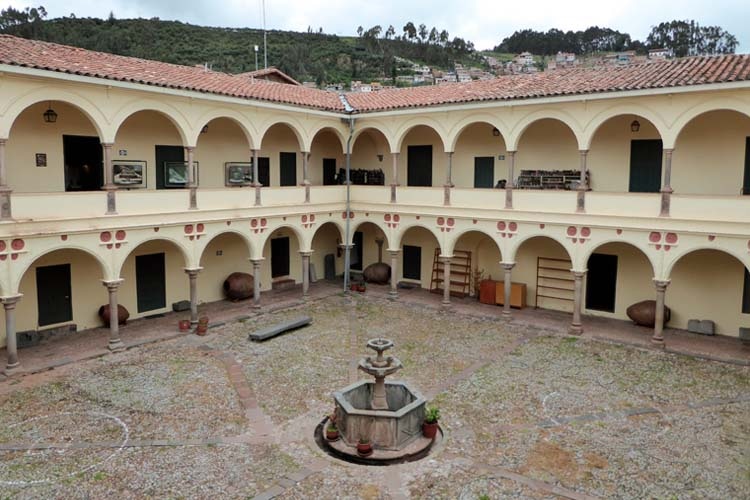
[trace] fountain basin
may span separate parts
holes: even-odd
[[[350,446],[355,446],[361,437],[372,439],[374,448],[395,451],[403,449],[416,439],[421,437],[425,411],[425,398],[403,381],[385,382],[385,389],[389,410],[372,410],[371,404],[375,383],[366,381],[359,381],[333,394],[336,406],[336,423],[343,441]]]

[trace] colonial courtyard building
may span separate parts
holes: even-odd
[[[7,348],[7,371],[18,368],[17,334],[55,328],[87,329],[101,324],[96,312],[102,304],[123,304],[134,318],[168,312],[176,301],[190,300],[194,320],[199,303],[223,299],[222,281],[235,270],[256,275],[255,303],[263,290],[298,282],[307,295],[311,264],[318,276],[343,273],[345,248],[351,248],[351,268],[361,269],[381,258],[392,266],[391,293],[396,298],[398,281],[443,291],[446,306],[454,294],[476,293],[480,280],[493,279],[507,297],[517,288],[529,306],[570,312],[572,333],[584,329],[586,314],[624,319],[631,303],[655,299],[657,319],[667,306],[672,310],[667,326],[684,330],[690,319],[713,320],[717,333],[737,337],[750,321],[750,56],[697,57],[598,70],[582,69],[502,77],[490,81],[344,95],[297,86],[5,36],[0,36],[0,293],[6,316],[0,340]],[[340,174],[349,156],[353,172],[349,208]],[[110,348],[122,347],[116,320],[110,326]],[[661,322],[657,320],[652,341],[663,344]],[[498,313],[512,314],[509,299]]]

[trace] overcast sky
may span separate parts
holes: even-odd
[[[266,0],[266,23],[268,28],[303,31],[309,26],[340,35],[353,35],[360,24],[366,29],[377,24],[385,28],[392,23],[399,34],[407,21],[448,30],[451,36],[459,36],[474,42],[478,49],[489,49],[517,29],[529,28],[544,30],[554,27],[565,30],[580,30],[593,25],[604,26],[626,32],[636,39],[645,39],[652,25],[672,19],[694,19],[703,25],[720,25],[738,38],[740,45],[737,52],[750,52],[750,0],[744,0],[576,0],[565,2],[561,0],[526,0],[510,2],[497,0]],[[117,18],[156,17],[202,25],[233,27],[261,27],[261,0],[38,0],[34,1],[0,0],[0,4],[22,7],[44,5],[51,17],[66,16],[73,13],[78,17],[107,17],[112,11]]]

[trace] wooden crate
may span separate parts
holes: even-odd
[[[526,307],[527,288],[525,283],[515,283],[511,282],[511,294],[510,301],[511,307],[522,309]],[[495,290],[495,303],[499,305],[503,305],[505,300],[504,282],[497,282]]]

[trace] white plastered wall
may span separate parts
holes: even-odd
[[[495,137],[492,133],[494,127],[485,123],[477,123],[469,126],[462,132],[457,142],[452,163],[452,183],[459,188],[474,188],[474,157],[494,157],[494,167],[493,186],[500,179],[507,179],[508,163],[505,143],[502,136]],[[505,156],[505,160],[498,160],[500,155]]]
[[[302,161],[300,153],[300,146],[297,137],[291,129],[286,124],[276,124],[269,129],[263,139],[259,157],[269,157],[270,179],[271,186],[279,187],[280,183],[280,152],[295,153],[296,165],[296,185],[301,184],[303,180],[302,169]]]
[[[372,130],[367,130],[358,136],[352,149],[351,168],[373,170],[381,169],[385,175],[385,185],[392,183],[392,156],[384,136],[380,133]],[[382,155],[383,159],[382,162],[378,159],[378,155]]]
[[[225,187],[225,162],[237,162],[248,163],[251,158],[250,147],[244,134],[237,124],[226,118],[220,118],[210,122],[206,132],[199,135],[194,155],[199,164],[199,186],[207,188],[218,188]]]
[[[336,160],[336,172],[345,166],[345,159],[344,154],[341,148],[341,144],[337,136],[332,132],[328,130],[323,130],[314,139],[311,147],[309,163],[308,167],[309,171],[309,180],[314,185],[323,185],[323,158],[332,158]],[[351,168],[359,168],[353,166]]]
[[[295,283],[302,283],[302,257],[300,253],[300,243],[294,232],[288,228],[280,228],[271,233],[264,246],[263,253],[264,260],[261,269],[261,284],[263,289],[270,289],[273,280],[284,279],[294,279]],[[283,277],[277,277],[272,280],[271,245],[271,240],[277,238],[283,237],[289,237],[290,275]]]
[[[401,240],[401,245],[417,246],[421,247],[421,255],[420,286],[426,289],[430,287],[435,248],[439,247],[438,242],[433,234],[426,229],[421,227],[414,227],[406,231]],[[399,268],[396,274],[398,281],[404,280],[403,276],[403,252],[401,252],[399,258]]]
[[[225,299],[223,288],[224,281],[231,273],[240,272],[253,275],[253,264],[249,261],[250,254],[246,244],[238,234],[225,233],[213,238],[204,251],[200,263],[202,269],[197,278],[199,301],[203,303]]]
[[[432,145],[432,186],[440,186],[444,185],[447,165],[447,156],[442,142],[438,134],[432,129],[426,126],[416,126],[405,135],[399,157],[398,181],[401,185],[406,186],[408,177],[408,146],[421,146]]]
[[[560,121],[551,119],[542,119],[530,125],[524,132],[520,139],[516,159],[514,176],[518,178],[522,170],[578,170],[580,166],[580,157],[576,138],[570,129]]]

